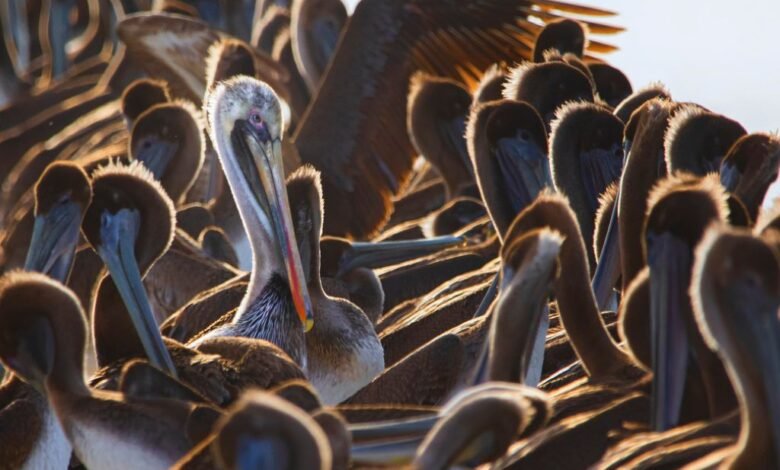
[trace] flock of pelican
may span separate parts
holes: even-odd
[[[624,73],[599,58],[615,48],[595,38],[622,30],[596,20],[611,12],[556,0],[362,0],[350,16],[340,0],[9,0],[0,2],[0,328],[0,468],[189,469],[474,468],[780,468],[780,136],[747,132],[739,123],[695,103],[676,101],[660,82],[634,91]]]

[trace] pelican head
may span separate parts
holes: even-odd
[[[218,84],[207,97],[207,113],[209,132],[214,143],[244,225],[253,247],[253,277],[269,279],[274,272],[286,276],[297,313],[306,331],[313,327],[313,312],[295,236],[284,177],[282,153],[282,137],[284,130],[281,103],[275,92],[266,84],[252,78],[240,76]]]
[[[67,162],[55,162],[47,167],[35,186],[35,211],[33,232],[25,263],[25,270],[41,272],[64,282],[70,273],[77,243],[82,219],[92,197],[92,192],[90,182],[84,170],[76,164]]]

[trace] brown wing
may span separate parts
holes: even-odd
[[[135,61],[152,77],[165,79],[177,97],[185,98],[195,103],[200,103],[206,90],[206,61],[209,55],[209,48],[225,36],[200,20],[181,15],[155,13],[140,13],[126,16],[119,24],[117,29],[120,39],[126,44],[129,55]],[[258,77],[267,82],[283,96],[287,96],[288,72],[273,59],[247,45],[254,54],[255,63],[259,66]]]
[[[541,28],[539,18],[554,19],[566,11],[589,15],[609,15],[610,12],[547,0],[539,2],[496,0],[364,0],[358,6],[348,24],[319,91],[305,114],[295,138],[302,162],[312,164],[322,172],[325,203],[325,233],[360,238],[370,237],[384,224],[392,210],[391,198],[403,188],[412,168],[414,153],[405,128],[406,98],[410,76],[416,69],[453,78],[474,85],[488,66],[498,61],[515,61],[529,57],[536,33]],[[584,21],[596,32],[611,33],[621,29]]]

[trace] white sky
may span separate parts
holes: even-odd
[[[616,36],[600,38],[619,46],[622,50],[604,57],[627,74],[635,89],[658,79],[666,84],[676,100],[697,102],[710,109],[740,121],[749,131],[776,130],[780,127],[780,62],[777,51],[780,47],[776,32],[780,31],[780,0],[639,0],[571,0],[619,12],[620,16],[598,20],[627,27],[627,31]],[[356,4],[358,0],[343,0],[348,4]]]

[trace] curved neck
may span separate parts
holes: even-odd
[[[590,276],[583,246],[580,238],[571,238],[567,236],[562,249],[561,271],[557,281],[555,290],[560,317],[569,338],[576,353],[591,378],[596,379],[605,378],[612,375],[617,371],[633,365],[631,358],[617,346],[609,334],[598,310],[593,292],[590,285]]]

